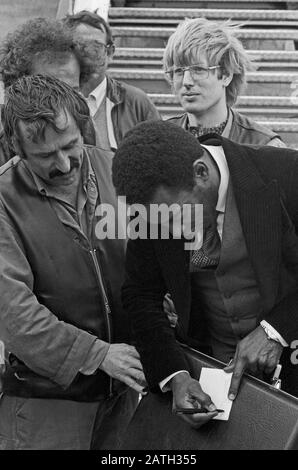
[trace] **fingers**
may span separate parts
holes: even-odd
[[[147,393],[146,386],[146,380],[144,386],[144,382],[140,383],[142,381],[139,381],[136,377],[128,375],[124,375],[118,378],[120,380],[127,385],[133,389],[137,392],[143,395]]]
[[[110,376],[123,382],[141,394],[147,385],[140,360],[140,356],[134,347],[126,344],[111,344],[107,354],[100,366],[100,368]]]
[[[228,397],[230,400],[234,400],[237,396],[240,384],[244,371],[246,367],[246,361],[240,356],[236,355],[235,362],[234,362],[224,370],[227,372],[233,372],[230,388],[228,393]]]
[[[188,390],[188,401],[190,401],[194,404],[195,404],[200,408],[206,409],[210,411],[215,411],[216,407],[212,401],[210,396],[203,391],[201,387],[197,381],[193,381]]]
[[[127,369],[124,371],[120,372],[117,378],[138,392],[143,394],[147,392],[147,388],[148,384],[147,383],[143,372],[137,369],[129,368],[131,369]]]

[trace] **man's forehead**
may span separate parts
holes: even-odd
[[[78,128],[74,119],[69,112],[65,110],[61,110],[57,115],[55,122],[55,126],[60,130],[59,135],[71,134],[75,134]],[[28,123],[21,120],[18,123],[22,143],[33,143],[33,137],[36,130],[36,123],[32,122]],[[57,133],[53,127],[50,123],[46,124],[44,135],[43,138],[37,138],[35,143],[39,145],[45,144],[48,139],[50,139],[53,134]]]
[[[84,39],[92,40],[97,39],[103,40],[105,43],[106,39],[106,33],[104,28],[102,25],[100,28],[96,27],[83,23],[82,23],[75,27],[75,35]]]
[[[79,88],[80,69],[80,65],[77,58],[73,53],[68,53],[70,54],[57,55],[54,59],[45,55],[43,56],[38,56],[33,59],[31,66],[31,73],[35,75],[36,74],[40,74],[53,76],[66,83],[74,88]]]

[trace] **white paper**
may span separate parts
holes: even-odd
[[[233,401],[229,400],[228,393],[232,377],[232,373],[226,373],[221,369],[207,368],[203,367],[201,373],[199,381],[203,391],[210,396],[217,409],[221,409],[225,410],[224,413],[220,413],[213,419],[228,421]]]

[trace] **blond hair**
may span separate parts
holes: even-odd
[[[177,29],[170,37],[164,52],[163,61],[163,67],[165,72],[175,65],[181,66],[193,63],[200,54],[205,55],[209,66],[216,65],[220,65],[221,73],[234,75],[226,90],[227,105],[232,106],[235,102],[240,92],[246,84],[246,72],[254,68],[249,58],[247,53],[241,43],[235,36],[234,30],[236,26],[229,21],[221,22],[210,21],[204,18],[196,18],[194,19],[187,19],[178,25]]]

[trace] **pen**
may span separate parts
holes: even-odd
[[[212,412],[208,410],[200,408],[177,408],[174,410],[175,414],[192,414],[205,413]],[[222,413],[225,411],[221,409],[215,409],[214,411],[219,412],[217,413]]]

